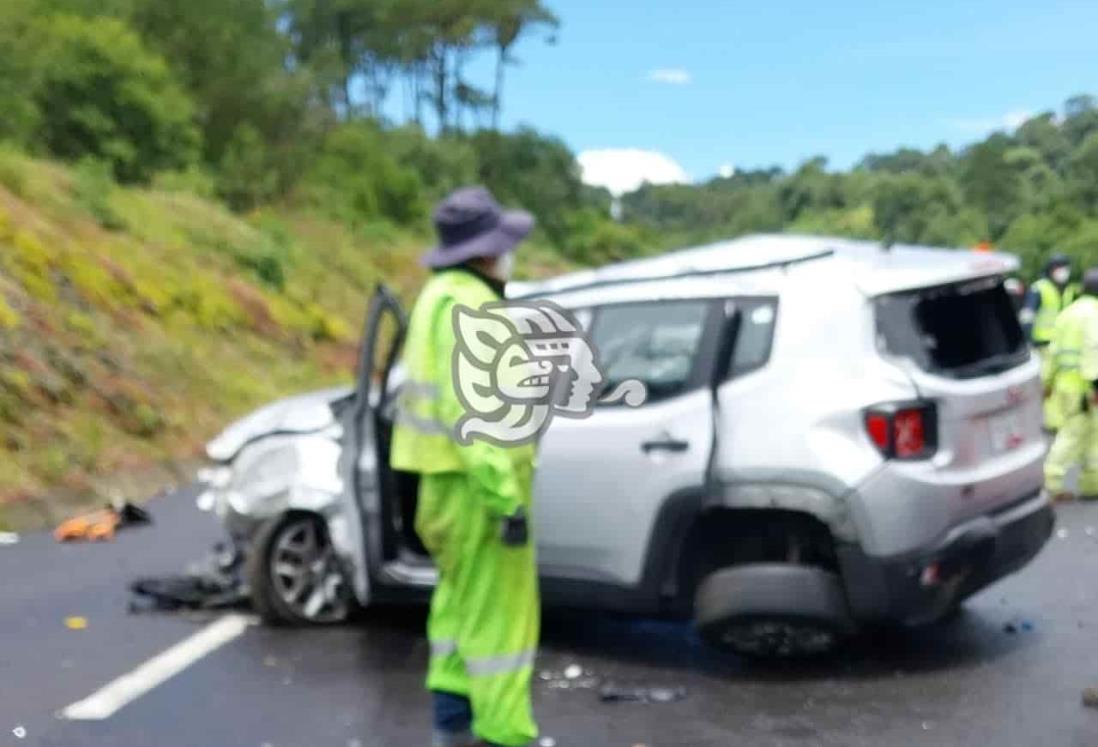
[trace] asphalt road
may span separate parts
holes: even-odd
[[[539,669],[551,678],[537,680],[535,708],[544,734],[561,747],[612,745],[889,745],[1098,745],[1098,712],[1080,705],[1081,689],[1098,683],[1098,505],[1075,505],[1060,509],[1060,532],[1032,566],[971,600],[964,613],[947,624],[923,631],[880,633],[864,637],[833,659],[808,664],[754,665],[706,650],[684,625],[575,614],[547,616]],[[193,507],[193,491],[183,491],[150,503],[156,525],[126,531],[110,544],[59,546],[47,534],[24,536],[17,545],[0,546],[0,745],[171,747],[396,747],[428,744],[428,701],[420,686],[427,655],[421,609],[380,610],[350,626],[308,630],[248,629],[103,720],[69,721],[56,714],[209,625],[211,618],[127,613],[127,583],[133,576],[176,572],[201,555],[219,535],[215,523]],[[666,704],[602,703],[583,677],[567,682],[557,673],[577,664],[598,681],[687,688],[684,700]],[[63,622],[70,616],[85,616],[87,628],[73,631]]]

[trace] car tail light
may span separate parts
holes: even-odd
[[[928,458],[935,453],[937,445],[937,426],[936,409],[932,403],[918,402],[879,404],[866,410],[864,420],[866,432],[872,442],[886,459],[915,460]]]

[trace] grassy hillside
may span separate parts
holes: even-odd
[[[199,454],[203,442],[231,419],[265,401],[289,393],[350,380],[361,320],[371,288],[382,279],[410,299],[424,277],[416,261],[429,236],[378,226],[358,231],[290,209],[267,209],[242,218],[185,190],[121,188],[92,164],[69,168],[0,150],[0,523],[23,524],[21,505],[44,496],[53,501],[96,500],[97,478]],[[526,268],[538,271],[553,263],[552,255],[534,250]]]

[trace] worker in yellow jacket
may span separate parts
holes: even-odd
[[[1072,272],[1070,258],[1063,254],[1054,254],[1048,259],[1042,277],[1033,283],[1028,293],[1020,318],[1035,348],[1043,357],[1052,339],[1057,318],[1079,295],[1079,286],[1071,281]],[[1064,415],[1058,411],[1056,399],[1046,395],[1044,407],[1045,427],[1051,431],[1057,430],[1063,422]],[[1051,381],[1044,380],[1046,393],[1050,391]]]
[[[1065,489],[1064,480],[1072,466],[1081,465],[1079,492],[1085,497],[1098,497],[1098,267],[1087,271],[1084,277],[1082,296],[1062,312],[1057,319],[1043,363],[1043,377],[1051,383],[1051,396],[1064,419],[1048,454],[1045,466],[1045,487],[1054,500],[1068,500],[1074,496]]]
[[[538,736],[531,709],[530,688],[540,623],[540,609],[534,549],[529,525],[534,455],[532,444],[513,446],[457,438],[456,425],[464,412],[454,384],[455,307],[478,308],[502,298],[514,250],[533,227],[533,217],[522,211],[503,211],[487,190],[473,186],[457,190],[436,207],[434,218],[441,244],[423,259],[433,271],[412,311],[402,358],[406,379],[401,388],[391,451],[392,468],[420,474],[415,528],[438,568],[439,580],[432,597],[428,623],[430,654],[427,683],[434,702],[434,746],[439,747],[477,744],[511,746],[525,745]]]

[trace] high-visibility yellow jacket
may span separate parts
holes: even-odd
[[[1061,401],[1066,414],[1077,412],[1082,404],[1082,399],[1089,391],[1094,381],[1098,380],[1098,298],[1086,294],[1074,302],[1061,313],[1056,321],[1050,343],[1042,362],[1042,380],[1052,387],[1054,397]]]
[[[455,390],[453,378],[453,352],[456,342],[452,310],[459,304],[478,310],[483,304],[501,300],[495,291],[482,279],[470,271],[458,268],[435,273],[424,287],[413,309],[403,352],[403,363],[407,377],[397,403],[397,420],[393,436],[390,462],[394,469],[425,474],[467,472],[481,488],[491,510],[498,515],[509,515],[524,502],[519,477],[530,475],[534,452],[533,446],[502,447],[476,439],[467,444],[458,443],[455,437],[455,427],[464,410]]]
[[[1079,295],[1080,289],[1077,284],[1069,284],[1062,291],[1050,278],[1041,278],[1034,283],[1032,287],[1040,299],[1040,303],[1033,321],[1032,334],[1032,341],[1038,345],[1044,345],[1051,342],[1057,318],[1062,311],[1072,304]]]

